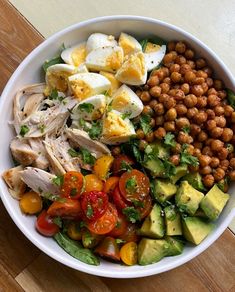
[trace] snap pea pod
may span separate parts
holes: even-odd
[[[100,264],[99,259],[93,254],[91,250],[85,248],[84,249],[80,243],[71,239],[63,233],[60,232],[55,235],[54,234],[54,238],[59,245],[69,254],[73,257],[85,263],[92,265],[96,265],[96,266]]]

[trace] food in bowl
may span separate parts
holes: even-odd
[[[195,52],[180,41],[167,43],[157,38],[138,41],[132,36],[122,32],[117,42],[114,37],[95,32],[85,42],[63,50],[61,55],[44,63],[46,84],[35,84],[25,87],[16,94],[13,109],[14,119],[13,123],[17,135],[12,141],[10,146],[13,157],[18,165],[2,174],[11,194],[18,199],[21,210],[26,214],[37,214],[36,228],[43,236],[53,236],[60,246],[72,256],[88,264],[97,265],[99,261],[95,254],[128,265],[147,265],[159,261],[164,257],[182,254],[185,240],[198,246],[213,229],[213,223],[219,216],[229,199],[227,192],[229,181],[235,179],[234,136],[233,131],[235,120],[234,103],[235,97],[232,91],[224,89],[222,81],[212,78],[212,72],[203,58],[195,59]]]

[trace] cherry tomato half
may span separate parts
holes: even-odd
[[[90,221],[94,221],[100,218],[106,211],[108,207],[108,197],[106,193],[101,191],[92,191],[90,192],[84,192],[81,197],[81,206],[86,219]]]
[[[113,204],[109,203],[106,211],[103,216],[98,219],[98,220],[90,222],[87,223],[87,228],[92,232],[96,234],[106,234],[110,232],[115,226],[117,222],[118,218],[118,215],[117,210]]]
[[[143,201],[142,200],[143,205],[139,207],[137,207],[135,208],[139,211],[141,219],[142,219],[148,216],[152,209],[152,200],[149,194]]]
[[[139,237],[137,233],[137,228],[135,224],[129,223],[127,226],[126,232],[123,234],[119,236],[119,238],[127,242],[137,242],[139,239]]]
[[[111,177],[109,177],[106,181],[104,185],[103,191],[107,193],[109,195],[111,195],[113,192],[115,188],[118,184],[119,180],[119,177],[113,176]]]
[[[109,237],[105,237],[103,241],[96,247],[95,252],[96,253],[103,257],[112,259],[113,260],[119,261],[120,260],[120,256],[118,244],[117,244],[115,239],[111,237],[107,236]]]
[[[113,193],[113,201],[116,206],[119,210],[123,210],[121,209],[128,207],[129,203],[121,196],[120,191],[118,186],[117,185]]]
[[[55,201],[52,203],[47,211],[47,214],[53,217],[54,216],[59,216],[65,218],[75,218],[79,216],[80,215],[81,217],[81,205],[79,201],[78,200],[74,200],[67,198],[63,198],[61,202],[59,201]]]
[[[134,242],[129,242],[125,244],[121,247],[120,254],[121,260],[127,265],[132,266],[130,265],[135,265],[137,262],[137,244]]]
[[[134,164],[134,161],[130,158],[127,156],[123,154],[119,154],[121,155],[116,156],[116,158],[115,158],[112,166],[112,170],[114,175],[119,175],[128,170],[128,168],[132,169],[131,168],[130,166]]]
[[[127,227],[128,223],[123,214],[119,213],[118,216],[117,222],[115,226],[111,232],[108,234],[112,237],[113,237],[117,238],[123,234],[127,231]]]
[[[76,199],[80,197],[81,192],[83,191],[84,185],[84,179],[83,175],[79,172],[73,171],[68,171],[64,176],[63,185],[62,183],[61,192],[61,196],[63,197],[67,197],[72,199]]]
[[[36,225],[35,225],[38,232],[45,236],[52,236],[59,232],[59,227],[53,222],[53,218],[49,215],[47,214],[46,210],[43,210],[37,218],[36,223]]]
[[[149,178],[143,173],[138,170],[134,169],[133,170],[123,173],[119,181],[119,188],[122,196],[128,201],[132,202],[136,200],[138,201],[142,201],[148,196],[150,189],[150,185]]]

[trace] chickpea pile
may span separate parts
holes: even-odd
[[[184,42],[169,42],[166,55],[164,57],[162,67],[152,72],[146,84],[135,92],[144,104],[143,114],[151,115],[151,125],[152,131],[145,135],[142,129],[137,129],[137,138],[141,139],[140,148],[144,149],[147,144],[152,142],[156,139],[162,140],[169,131],[175,135],[176,145],[171,151],[170,161],[177,166],[180,162],[180,155],[182,144],[189,143],[188,152],[198,158],[199,163],[199,167],[190,167],[190,171],[198,171],[202,176],[204,185],[209,188],[212,187],[214,183],[223,182],[228,175],[233,182],[235,179],[235,155],[233,147],[235,140],[235,112],[232,106],[229,105],[226,98],[227,94],[222,81],[213,78],[213,72],[204,59],[195,57],[195,53],[192,49],[188,48]]]

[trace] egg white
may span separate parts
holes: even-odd
[[[139,42],[132,36],[123,32],[120,35],[118,44],[121,46],[124,52],[124,55],[127,55],[141,51],[142,51],[142,48]]]
[[[101,33],[94,33],[90,35],[87,41],[86,48],[87,53],[89,53],[93,50],[98,48],[110,46],[117,46],[117,42],[113,36],[112,35],[108,35]]]
[[[153,69],[159,65],[163,58],[166,52],[166,45],[158,46],[156,44],[156,50],[150,50],[148,53],[148,50],[145,50],[145,53],[144,53],[147,70],[148,72],[153,70]]]
[[[65,63],[76,66],[78,66],[83,63],[84,63],[86,56],[86,42],[82,42],[73,46],[62,51],[61,56],[61,57]]]

